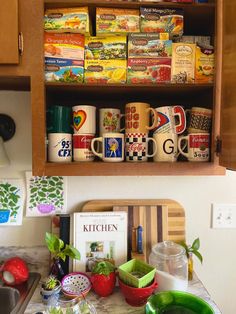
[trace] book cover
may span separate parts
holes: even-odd
[[[79,251],[81,255],[81,260],[73,260],[73,271],[77,271],[90,272],[96,261],[103,260],[107,260],[113,263],[117,266],[121,265],[127,261],[127,212],[77,212],[73,214],[73,231],[72,238],[73,244]]]

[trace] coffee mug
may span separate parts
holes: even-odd
[[[209,133],[210,131],[212,119],[212,110],[210,109],[198,107],[192,107],[191,110],[186,110],[186,112],[190,114],[189,124],[188,129],[187,127],[189,133]]]
[[[105,133],[101,136],[103,137],[94,138],[91,143],[91,148],[93,153],[104,161],[107,162],[120,162],[124,160],[124,134],[118,133]],[[95,146],[94,148],[96,142],[101,142],[102,144],[102,153],[98,153],[95,149]]]
[[[126,134],[133,133],[146,133],[150,130],[154,129],[155,125],[156,126],[158,121],[158,117],[157,113],[155,109],[150,107],[150,104],[146,103],[136,102],[132,102],[134,103],[130,103],[126,104],[125,113],[125,132]],[[150,113],[152,113],[153,118],[152,125],[150,125]]]
[[[121,118],[122,118],[126,116],[123,114],[121,114],[120,109],[114,108],[101,108],[99,111],[99,133],[101,137],[103,133],[117,133],[122,131],[125,129],[120,129],[120,124]]]
[[[125,149],[126,161],[139,162],[146,162],[148,159],[148,157],[153,157],[156,153],[157,150],[156,143],[153,138],[147,137],[147,133],[130,133],[125,135]],[[152,154],[148,154],[148,144],[149,142],[153,142],[153,152]]]
[[[154,129],[154,133],[172,133],[179,134],[183,132],[186,128],[186,119],[185,112],[183,108],[183,107],[176,105],[178,106],[165,106],[156,108],[157,114],[158,112],[158,122],[156,128]]]
[[[210,144],[210,134],[208,133],[192,133],[185,136],[181,136],[178,140],[178,148],[180,153],[184,156],[190,161],[198,161],[196,162],[203,161],[209,161],[210,155],[210,148],[209,150]],[[187,142],[187,153],[182,150],[184,149],[182,144]]]
[[[48,161],[53,162],[71,162],[72,160],[72,134],[64,133],[49,133],[48,136]]]
[[[96,132],[96,108],[95,106],[85,105],[78,105],[72,107],[73,113],[73,122],[74,134],[95,134]]]
[[[156,143],[157,149],[157,151],[153,158],[155,162],[175,162],[177,161],[178,153],[178,135],[174,133],[155,133],[153,136]]]
[[[72,112],[71,107],[61,106],[57,105],[53,105],[53,106],[48,107],[46,111],[47,123],[47,133],[72,133]]]
[[[91,142],[94,137],[94,135],[92,134],[73,134],[73,160],[76,161],[93,161],[95,157],[91,149]]]

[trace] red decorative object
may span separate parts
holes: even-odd
[[[92,286],[96,294],[97,294],[102,297],[110,296],[109,295],[113,292],[115,285],[116,280],[116,276],[115,272],[111,272],[109,275],[97,274],[91,274],[91,278],[90,279],[92,283]]]
[[[129,286],[124,283],[119,279],[119,285],[122,292],[124,296],[127,303],[132,306],[140,306],[144,305],[147,301],[148,298],[154,291],[158,286],[156,279],[156,277],[155,276],[154,280],[149,286],[141,288],[137,288],[130,286]]]
[[[0,270],[0,276],[3,282],[6,284],[11,286],[18,285],[28,280],[29,276],[29,273],[28,268],[25,262],[19,257],[14,257],[7,260],[1,265]]]

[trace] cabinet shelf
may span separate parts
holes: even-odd
[[[82,162],[60,163],[46,163],[44,169],[44,175],[51,176],[55,175],[68,176],[142,176],[151,176],[174,175],[221,175],[225,174],[225,168],[219,166],[211,162],[200,162],[196,163],[186,162],[166,163],[146,162],[138,162],[134,163],[130,162],[112,163],[104,162],[100,161],[94,162]]]

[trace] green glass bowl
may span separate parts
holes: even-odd
[[[148,298],[145,309],[145,314],[214,314],[214,312],[210,305],[202,299],[192,294],[186,292],[178,291],[165,291],[154,294]]]

